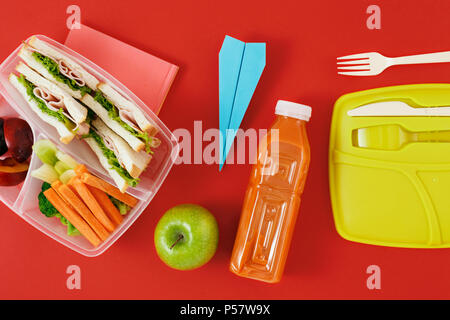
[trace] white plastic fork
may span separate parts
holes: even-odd
[[[441,63],[450,62],[450,51],[443,52],[397,57],[386,57],[377,52],[373,52],[349,55],[337,58],[338,70],[338,74],[352,76],[370,76],[377,75],[384,71],[387,68],[394,65],[419,64],[434,63]],[[350,71],[342,71],[344,70],[352,70]],[[346,61],[340,61],[342,60],[348,60]]]

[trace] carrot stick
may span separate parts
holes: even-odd
[[[69,185],[73,186],[76,191],[81,198],[94,215],[107,230],[111,232],[115,229],[115,225],[113,223],[108,217],[100,205],[89,190],[86,185],[77,178],[69,180]]]
[[[123,216],[121,215],[119,211],[109,198],[107,194],[101,190],[90,186],[88,186],[88,188],[91,192],[97,201],[108,215],[110,219],[118,225],[123,221]]]
[[[53,188],[50,188],[43,192],[45,196],[49,201],[69,222],[75,226],[85,238],[95,246],[97,246],[101,243],[100,239],[85,221],[63,200]]]
[[[119,211],[109,198],[104,192],[99,189],[89,186],[88,187],[89,191],[93,194],[97,201],[102,207],[112,221],[119,225],[123,220],[123,218]],[[79,164],[74,170],[78,177],[85,173],[89,173],[85,165]]]
[[[118,225],[123,221],[123,218],[119,211],[109,198],[106,193],[105,193],[99,189],[89,186],[88,188],[94,196],[99,204],[100,204],[111,220]],[[85,165],[81,164],[74,169],[76,174],[79,176],[85,173],[89,173]]]
[[[86,184],[101,190],[130,206],[133,207],[137,204],[138,200],[134,197],[128,194],[123,193],[117,188],[97,177],[89,173],[82,173],[81,178],[82,182],[86,183]]]
[[[51,185],[51,186],[60,197],[65,201],[61,194],[59,192],[59,188],[62,184],[63,183],[59,180],[54,181]]]
[[[81,180],[77,178],[72,181],[71,185],[76,191],[80,197],[86,205],[102,225],[110,232],[114,231],[115,225],[109,218],[101,206],[97,201],[86,185]]]
[[[74,169],[74,170],[77,176],[79,176],[84,173],[89,173],[89,172],[86,167],[85,165],[81,164],[77,165]]]
[[[70,204],[82,217],[103,241],[107,239],[109,235],[109,233],[103,226],[94,216],[91,212],[77,195],[69,186],[62,184],[57,190],[64,200]]]

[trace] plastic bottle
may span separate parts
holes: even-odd
[[[257,162],[253,167],[248,188],[246,193],[230,265],[230,270],[237,275],[271,283],[279,282],[281,280],[300,206],[300,197],[304,188],[310,161],[310,149],[306,131],[306,124],[311,115],[311,107],[300,104],[279,100],[276,106],[275,113],[277,117],[266,137],[259,142]]]

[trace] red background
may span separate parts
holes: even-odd
[[[228,265],[250,169],[250,165],[227,165],[220,174],[217,165],[183,165],[175,166],[155,198],[135,224],[104,254],[95,258],[86,258],[66,248],[38,231],[0,204],[0,298],[124,299],[283,299],[350,298],[354,299],[427,298],[450,298],[450,250],[427,250],[388,248],[352,243],[341,238],[335,230],[329,198],[327,165],[329,128],[334,101],[342,94],[382,86],[412,83],[445,82],[450,81],[450,64],[397,67],[389,69],[379,76],[362,78],[336,76],[335,57],[353,53],[379,51],[389,56],[450,50],[448,42],[450,2],[446,0],[374,1],[357,0],[335,1],[246,1],[238,0],[216,1],[40,1],[3,1],[0,12],[1,60],[31,34],[44,34],[62,43],[67,35],[66,9],[69,4],[79,4],[83,23],[180,66],[180,70],[160,114],[161,118],[171,130],[183,127],[193,131],[193,120],[203,120],[203,129],[218,127],[218,53],[225,34],[247,41],[267,41],[267,64],[241,128],[267,128],[271,125],[276,99],[284,99],[309,104],[314,108],[308,130],[312,148],[312,162],[299,217],[283,280],[280,284],[271,285],[237,277],[228,271]],[[158,259],[153,243],[153,232],[158,219],[171,206],[188,202],[202,204],[217,216],[220,230],[220,243],[216,255],[206,266],[194,271],[182,272],[169,269]],[[381,6],[382,30],[368,30],[366,26],[366,9],[371,3]],[[66,267],[73,264],[81,266],[82,290],[66,289]],[[372,264],[381,266],[381,290],[368,290],[366,286],[366,267]]]

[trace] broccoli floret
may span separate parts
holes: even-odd
[[[38,198],[39,208],[41,212],[42,213],[47,217],[53,217],[59,214],[58,210],[50,203],[46,197],[45,198],[44,192],[52,186],[49,183],[45,182],[42,185],[42,191],[39,193]]]
[[[47,217],[54,217],[59,218],[62,224],[67,226],[67,235],[73,236],[80,235],[79,231],[63,216],[59,212],[48,200],[45,196],[43,192],[52,187],[47,181],[42,184],[42,189],[38,196],[39,206],[40,211]]]

